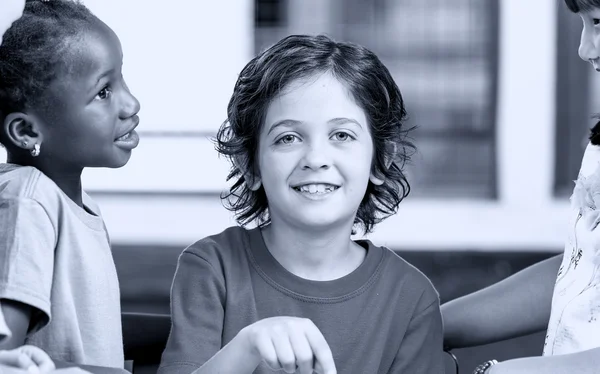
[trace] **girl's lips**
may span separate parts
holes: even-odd
[[[119,134],[119,135],[115,137],[115,141],[120,138],[132,132],[136,129],[139,124],[139,117],[136,115],[135,114],[132,118],[132,122],[130,126],[124,131]]]
[[[131,150],[137,147],[139,143],[139,136],[135,130],[133,130],[129,133],[129,136],[128,136],[123,139],[119,140],[115,140],[114,143],[117,147],[127,150]]]

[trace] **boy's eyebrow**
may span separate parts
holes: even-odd
[[[302,124],[302,121],[295,120],[289,119],[285,119],[276,122],[271,125],[267,134],[269,134],[276,128],[280,126],[288,127],[292,127],[296,125]],[[339,125],[349,123],[353,123],[357,125],[362,129],[364,127],[357,120],[350,118],[341,117],[337,117],[332,119],[328,121],[328,124],[335,124]]]
[[[267,134],[269,134],[276,128],[280,126],[289,127],[293,127],[293,126],[301,124],[303,122],[299,121],[290,119],[285,119],[276,122],[271,125]]]
[[[328,123],[333,124],[337,124],[339,125],[349,123],[353,123],[357,125],[362,129],[363,127],[360,122],[356,120],[351,118],[339,117],[340,118],[335,118],[328,121]]]

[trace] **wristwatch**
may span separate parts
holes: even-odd
[[[489,360],[476,367],[474,371],[473,370],[473,374],[486,374],[486,371],[492,366],[498,363],[498,361],[496,360]]]

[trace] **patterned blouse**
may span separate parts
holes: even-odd
[[[559,269],[553,295],[552,310],[543,351],[544,356],[567,354],[600,347],[600,226],[600,159],[600,121],[592,131],[583,159],[580,171],[571,199],[571,212],[570,225],[562,263]]]

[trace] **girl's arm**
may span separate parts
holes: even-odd
[[[600,347],[588,350],[570,354],[540,357],[522,358],[506,361],[500,363],[491,367],[488,371],[489,374],[570,374],[574,373],[581,374],[597,374],[600,367]]]
[[[8,327],[11,332],[11,336],[4,339],[0,344],[0,350],[7,350],[14,349],[25,344],[25,338],[29,327],[32,310],[30,306],[13,300],[3,299],[0,312],[3,314]]]
[[[546,329],[550,316],[552,296],[558,270],[562,260],[561,254],[535,264],[497,283],[481,290],[446,303],[441,308],[444,325],[444,342],[446,347],[457,348],[486,344],[525,335]]]
[[[12,334],[0,344],[0,350],[5,350],[14,349],[25,344],[25,339],[30,322],[32,312],[32,308],[28,305],[15,301],[2,299],[1,311]],[[56,361],[55,359],[54,363],[57,368],[78,367],[94,374],[124,374],[129,372],[123,369],[82,365],[78,365],[71,363]]]

